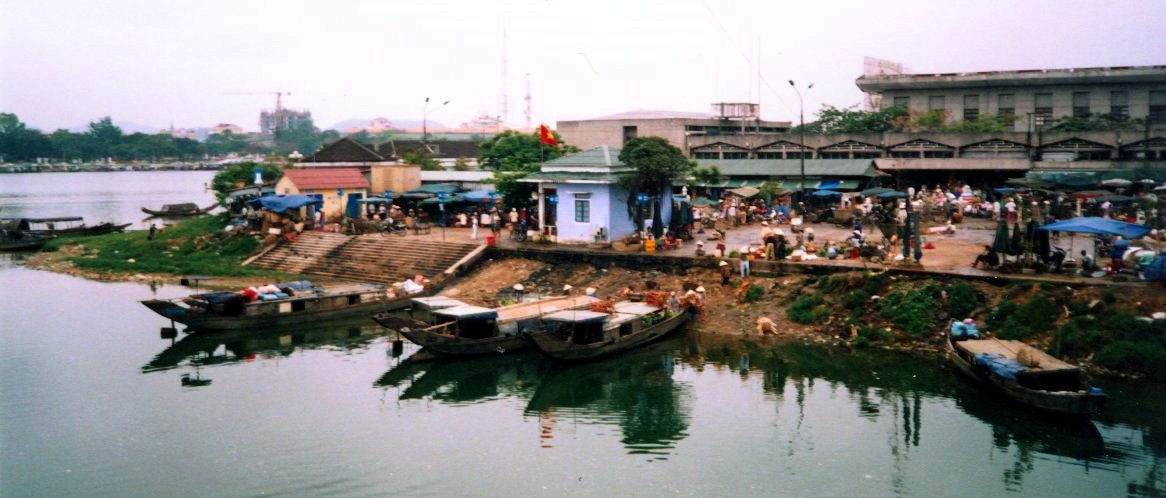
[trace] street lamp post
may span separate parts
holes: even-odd
[[[790,86],[792,87],[799,98],[799,118],[800,146],[799,156],[800,158],[800,173],[799,202],[804,202],[805,198],[806,179],[805,176],[805,140],[804,117],[804,102],[803,97],[793,80],[788,80]],[[809,90],[814,86],[811,82],[806,88]]]
[[[424,102],[425,102],[423,109],[423,131],[422,140],[423,142],[428,140],[427,125],[427,117],[430,98],[426,97]],[[442,107],[450,103],[450,101],[446,99],[441,105]]]

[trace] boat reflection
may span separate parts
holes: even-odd
[[[345,321],[332,322],[325,326],[272,329],[255,329],[209,333],[192,333],[173,342],[141,368],[143,373],[162,371],[186,366],[201,367],[244,362],[287,356],[298,350],[330,347],[348,349],[361,349],[375,339],[393,333],[365,319],[354,319]]]
[[[412,356],[388,371],[375,382],[375,387],[399,387],[403,388],[397,399],[427,399],[454,404],[478,403],[509,396],[527,397],[538,382],[548,362],[535,350],[501,355],[467,358],[439,358],[426,361],[413,361]]]
[[[622,443],[629,453],[653,455],[662,459],[673,450],[677,442],[687,436],[691,408],[687,402],[689,389],[673,379],[676,351],[682,348],[684,337],[675,337],[601,361],[577,365],[555,364],[546,372],[526,408],[526,414],[539,416],[542,444],[546,447],[553,446],[556,420],[568,419],[575,423],[608,424],[618,425],[623,433]]]

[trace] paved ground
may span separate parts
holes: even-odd
[[[991,244],[995,235],[996,223],[989,219],[971,218],[955,225],[955,234],[928,234],[924,225],[923,230],[925,239],[933,244],[936,248],[924,250],[921,265],[923,270],[970,275],[993,275],[996,271],[971,268],[971,264],[986,244]],[[474,243],[485,243],[487,232],[480,229],[477,239],[471,239],[471,230],[467,228],[435,228],[428,234],[409,233],[408,237],[420,240],[441,240]],[[730,251],[751,244],[760,244],[761,225],[756,222],[747,225],[726,229],[726,245]],[[819,246],[826,241],[843,241],[852,233],[850,228],[837,227],[831,224],[809,224],[808,228],[813,228],[816,242]],[[1052,243],[1077,256],[1083,248],[1092,254],[1093,250],[1092,238],[1062,234]],[[828,261],[820,258],[812,264],[820,264],[863,267],[871,264],[858,260],[842,260]],[[681,249],[661,252],[662,255],[694,256],[696,244],[690,240]],[[866,226],[864,232],[867,240],[879,243],[884,239],[877,228]],[[704,233],[694,234],[697,240],[706,240],[705,247],[711,253],[716,243],[707,240],[712,231],[707,229]],[[496,242],[501,248],[517,244],[510,240],[508,231],[503,230]],[[792,243],[794,238],[789,225],[782,225],[783,232]],[[900,246],[892,254],[902,253]],[[889,262],[884,264],[889,266],[899,263]]]

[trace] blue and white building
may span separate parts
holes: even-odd
[[[562,157],[541,164],[539,172],[532,173],[520,181],[537,183],[539,229],[543,231],[556,234],[558,242],[567,243],[605,242],[624,238],[636,233],[636,227],[628,213],[628,190],[620,184],[620,178],[636,173],[633,168],[619,161],[620,149],[602,146]],[[643,197],[642,212],[646,220],[652,220],[652,198]],[[669,203],[663,203],[662,219],[666,226],[671,217],[670,192],[661,192],[669,199]]]

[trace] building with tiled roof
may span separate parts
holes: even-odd
[[[332,221],[339,218],[343,214],[353,217],[358,216],[360,206],[358,201],[369,196],[370,190],[370,182],[359,168],[316,168],[314,169],[292,169],[284,171],[283,177],[276,183],[275,190],[277,194],[301,194],[321,198],[324,202],[322,209],[326,220]]]

